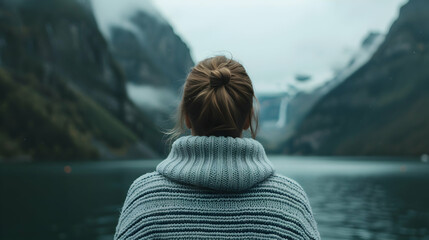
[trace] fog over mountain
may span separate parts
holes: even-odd
[[[179,91],[189,70],[194,64],[188,47],[150,1],[144,1],[126,0],[106,5],[104,1],[93,0],[94,10],[100,27],[104,35],[108,40],[114,56],[123,69],[127,82],[127,91],[134,102],[150,116],[160,127],[171,127],[169,120],[172,112],[178,104]]]
[[[242,62],[248,71],[254,83],[257,93],[283,92],[291,90],[290,86],[304,90],[311,90],[320,86],[336,75],[335,70],[343,67],[360,47],[361,41],[371,31],[386,33],[397,15],[400,8],[407,0],[363,0],[355,1],[333,0],[326,1],[314,0],[299,1],[295,0],[238,0],[234,1],[222,0],[210,1],[188,0],[175,1],[167,0],[157,0],[152,2],[171,24],[175,30],[191,47],[194,60],[198,61],[208,56],[219,54],[231,55]],[[295,82],[295,76],[302,73],[312,76],[311,81],[301,82]]]
[[[173,104],[186,73],[193,64],[189,49],[175,33],[170,25],[148,5],[141,4],[122,20],[115,23],[116,19],[107,17],[107,22],[101,21],[93,14],[98,8],[88,0],[41,0],[37,1],[25,0],[2,0],[0,4],[0,110],[1,116],[9,116],[0,120],[0,161],[41,161],[84,160],[130,158],[153,158],[162,155],[165,149],[159,119],[168,120],[168,116],[160,117],[165,112],[170,112]],[[116,3],[103,1],[103,6]],[[119,17],[123,13],[118,5]]]
[[[272,94],[268,93],[259,95],[259,101],[261,104],[261,130],[259,136],[260,140],[265,144],[267,151],[273,152],[277,152],[281,151],[285,141],[289,139],[295,132],[300,124],[302,119],[321,98],[345,80],[358,69],[368,62],[383,41],[385,35],[375,32],[370,32],[361,43],[361,47],[354,52],[350,60],[344,63],[341,68],[336,69],[334,77],[326,81],[325,84],[311,91],[301,91],[292,87],[287,92],[276,94]]]
[[[165,18],[161,14],[158,10],[153,4],[151,0],[126,0],[116,1],[94,0],[89,0],[93,8],[94,14],[96,18],[101,31],[106,37],[110,37],[111,31],[111,26],[118,26],[132,31],[139,32],[136,26],[129,21],[130,16],[138,10],[143,11],[148,14],[160,21],[166,22]]]
[[[29,161],[107,159],[118,158],[151,157],[157,156],[160,152],[161,135],[153,123],[136,106],[130,99],[126,90],[126,80],[104,37],[100,32],[88,1],[80,0],[43,0],[37,1],[23,0],[21,1],[0,1],[0,18],[2,23],[0,27],[0,76],[1,102],[0,114],[8,118],[1,118],[0,131],[0,159],[25,160]]]
[[[427,154],[429,147],[429,113],[428,109],[429,101],[429,73],[428,69],[429,59],[429,28],[426,24],[429,20],[429,2],[425,0],[411,0],[402,7],[398,18],[391,27],[385,39],[374,55],[369,61],[317,102],[313,108],[303,120],[295,134],[285,147],[284,152],[299,154],[332,155],[418,155]]]

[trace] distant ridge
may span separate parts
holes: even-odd
[[[128,96],[123,71],[109,50],[108,44],[98,29],[89,1],[85,0],[41,0],[37,1],[25,0],[16,1],[6,0],[0,2],[0,116],[0,161],[54,161],[69,160],[133,158],[151,158],[159,156],[163,150],[160,148],[162,135],[149,118],[137,108]]]
[[[384,41],[370,61],[353,74],[319,101],[301,123],[296,133],[283,149],[283,153],[322,155],[419,155],[429,152],[429,24],[429,1],[423,0],[411,0],[401,8],[399,17],[393,24]]]

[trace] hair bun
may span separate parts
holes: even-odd
[[[229,82],[231,78],[231,71],[226,67],[221,67],[221,68],[214,70],[213,69],[210,73],[210,83],[211,87],[216,88],[223,86],[229,83]]]

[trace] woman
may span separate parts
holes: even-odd
[[[321,239],[305,192],[295,181],[275,173],[272,165],[268,159],[261,144],[254,139],[257,120],[253,108],[254,92],[250,78],[241,64],[222,55],[199,62],[190,72],[185,83],[183,96],[179,109],[179,122],[171,135],[180,136],[183,132],[183,123],[191,130],[192,136],[179,137],[173,144],[169,156],[157,166],[156,171],[143,175],[134,181],[129,190],[116,229],[115,239]],[[242,131],[250,128],[252,138],[242,138]]]

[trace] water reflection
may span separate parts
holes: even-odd
[[[281,164],[279,171],[295,178],[304,186],[310,199],[316,219],[323,239],[408,239],[429,239],[429,195],[427,191],[429,182],[429,166],[412,159],[405,161],[387,161],[381,158],[378,162],[373,159],[350,159],[346,161],[325,160],[306,158],[298,159],[288,161],[293,168],[288,168],[288,164]],[[274,159],[275,163],[280,163],[281,157]],[[313,174],[305,174],[312,170]]]
[[[420,199],[420,196],[415,196],[409,195],[406,193],[420,189],[425,189],[424,186],[417,186],[419,179],[400,179],[395,182],[394,178],[379,177],[369,176],[371,177],[359,178],[353,177],[349,178],[345,177],[341,179],[334,177],[328,177],[320,178],[310,183],[306,184],[311,200],[314,212],[319,223],[322,236],[327,239],[412,239],[422,239],[429,234],[428,228],[429,224],[429,219],[427,201],[427,196],[423,196],[426,200]],[[321,190],[325,193],[321,195]],[[422,195],[427,194],[422,191]],[[402,186],[405,182],[406,187]]]
[[[310,199],[316,219],[323,239],[341,240],[350,239],[429,240],[429,194],[427,190],[429,182],[429,164],[424,164],[415,159],[366,159],[324,158],[300,157],[286,158],[282,156],[275,156],[271,158],[278,172],[291,177],[298,181],[305,189]],[[2,232],[2,239],[112,239],[120,209],[129,186],[134,179],[145,172],[152,171],[159,161],[127,161],[123,162],[106,162],[23,165],[0,165],[0,173],[2,178],[0,203],[2,214],[1,220]],[[66,165],[70,171],[66,173]]]

